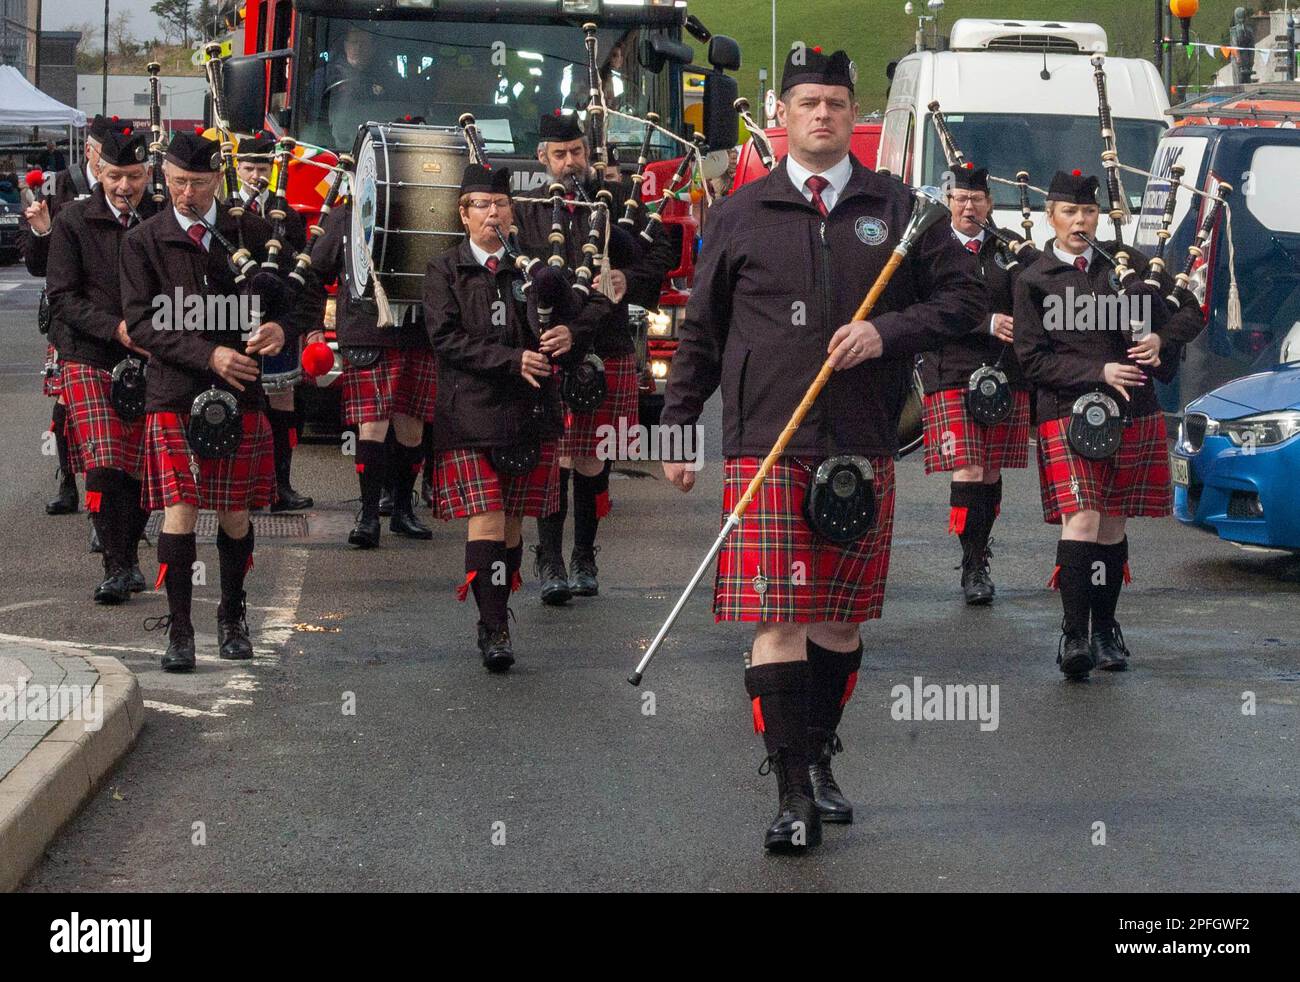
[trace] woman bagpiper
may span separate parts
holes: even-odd
[[[559,505],[559,478],[556,441],[563,431],[563,413],[550,359],[565,355],[590,329],[589,318],[599,315],[604,298],[592,299],[573,323],[548,326],[536,336],[530,325],[522,278],[500,239],[513,223],[508,169],[487,169],[471,163],[462,180],[459,213],[468,235],[459,245],[432,260],[426,272],[424,299],[426,329],[438,360],[439,381],[435,408],[435,511],[442,519],[468,518],[464,580],[457,592],[462,601],[472,588],[479,611],[478,647],[486,669],[503,672],[515,662],[506,609],[510,593],[520,585],[523,518],[551,514]]]
[[[1172,378],[1183,346],[1204,328],[1199,307],[1185,304],[1174,314],[1166,301],[1166,282],[1146,283],[1149,261],[1137,250],[1114,243],[1093,244],[1100,212],[1097,202],[1098,180],[1077,171],[1056,173],[1048,190],[1046,214],[1055,237],[1015,284],[1015,350],[1028,381],[1036,387],[1040,481],[1045,521],[1062,527],[1051,583],[1060,590],[1064,614],[1056,663],[1069,681],[1085,680],[1092,669],[1123,671],[1130,655],[1115,614],[1122,585],[1129,580],[1128,518],[1169,516],[1172,504],[1166,430],[1151,378]],[[1111,263],[1126,252],[1133,274]]]

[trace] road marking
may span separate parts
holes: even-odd
[[[116,651],[136,653],[142,653],[160,656],[164,653],[164,649],[132,646],[84,643],[58,639],[49,639],[0,634],[0,644],[8,643],[17,644],[50,645],[62,646],[95,652],[106,651]]]
[[[226,717],[225,713],[207,710],[196,709],[162,702],[154,700],[144,699],[143,704],[146,708],[157,711],[189,718],[206,717]]]
[[[0,607],[0,613],[7,613],[29,608],[56,604],[60,602],[54,598],[48,598],[40,600],[28,601],[15,603]]]

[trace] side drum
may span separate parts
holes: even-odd
[[[917,449],[923,444],[924,422],[924,409],[923,405],[924,391],[919,367],[913,367],[911,385],[899,421],[898,444],[898,457],[904,457]]]
[[[423,278],[429,261],[458,242],[463,234],[458,211],[459,188],[469,156],[459,128],[371,122],[360,128],[353,155],[356,161],[350,239],[345,254],[348,287],[354,298],[373,297],[376,275],[392,304],[421,304]]]

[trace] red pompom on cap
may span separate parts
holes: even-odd
[[[25,176],[25,182],[28,188],[34,190],[44,182],[44,173],[40,170],[31,170]]]
[[[817,45],[812,49],[814,53],[821,54],[823,50],[821,45]]]
[[[1075,169],[1071,172],[1074,177],[1082,176],[1082,172],[1078,169]]]
[[[316,342],[304,347],[301,359],[302,369],[304,373],[314,378],[326,375],[334,368],[335,358],[333,350],[325,342]]]

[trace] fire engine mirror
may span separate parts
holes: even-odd
[[[254,133],[263,128],[266,102],[266,59],[259,57],[231,57],[225,61],[223,76],[224,101],[230,115],[229,125],[235,132]]]
[[[711,149],[725,149],[735,146],[739,141],[739,118],[734,107],[738,94],[738,83],[734,77],[716,71],[705,74],[703,101],[703,130],[707,146]]]
[[[741,50],[737,41],[729,36],[719,35],[714,35],[709,42],[708,53],[708,61],[713,68],[720,71],[738,71],[741,66]]]
[[[648,38],[640,45],[638,54],[641,65],[649,72],[656,74],[662,71],[666,64],[690,65],[693,60],[693,51],[688,45],[663,36],[656,35]]]

